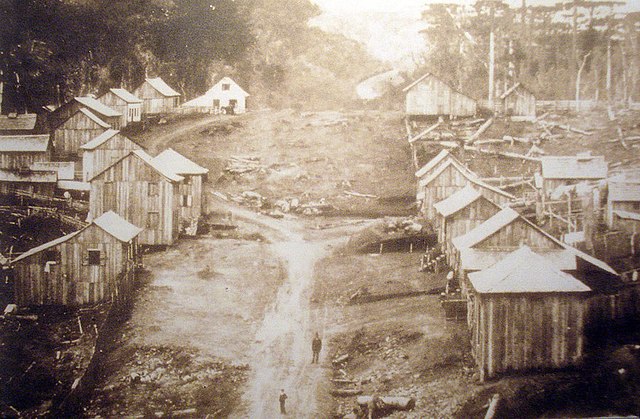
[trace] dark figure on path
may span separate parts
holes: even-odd
[[[322,346],[322,342],[317,331],[312,341],[312,350],[313,354],[312,363],[318,363],[319,355]]]
[[[282,414],[286,414],[286,409],[285,405],[287,397],[286,393],[285,393],[284,389],[281,389],[280,395],[279,397],[280,413]]]

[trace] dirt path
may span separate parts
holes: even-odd
[[[190,119],[176,124],[167,125],[165,129],[156,129],[146,132],[142,137],[142,141],[150,153],[155,155],[167,148],[171,147],[172,143],[178,139],[182,139],[187,138],[191,135],[198,132],[206,126],[224,117],[220,115],[207,115],[195,121]]]

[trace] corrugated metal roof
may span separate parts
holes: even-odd
[[[142,103],[143,101],[131,93],[127,90],[123,88],[111,88],[110,91],[115,95],[124,101],[128,103]]]
[[[6,115],[0,115],[0,130],[14,131],[19,130],[32,130],[35,128],[37,120],[37,114],[19,114],[13,117],[10,117]]]
[[[105,212],[97,218],[93,220],[95,224],[106,232],[122,242],[128,242],[138,235],[138,234],[144,230],[130,223],[119,215],[112,211]]]
[[[545,179],[603,179],[607,177],[608,166],[603,156],[592,156],[586,155],[568,156],[541,156],[542,177]]]
[[[546,293],[585,292],[592,291],[589,287],[571,275],[561,271],[548,260],[534,252],[527,245],[511,253],[497,263],[482,271],[469,273],[468,277],[475,290],[480,293]]]
[[[120,132],[119,130],[109,129],[80,147],[81,149],[86,150],[92,150],[96,148],[113,137]]]
[[[46,134],[44,135],[6,135],[0,136],[0,152],[46,152],[49,146],[50,135]]]
[[[148,164],[158,172],[167,178],[172,181],[179,182],[185,179],[181,176],[171,171],[171,169],[163,166],[155,162],[153,158],[149,154],[142,150],[136,150],[131,152],[140,158]]]
[[[608,200],[611,202],[636,202],[640,201],[640,183],[624,182],[609,182],[608,187]]]
[[[178,175],[202,175],[207,174],[209,170],[200,166],[194,162],[169,147],[153,159],[160,166],[168,168]]]
[[[75,97],[75,100],[82,105],[99,114],[106,117],[113,117],[122,116],[121,113],[105,105],[94,98],[87,96],[82,97]]]
[[[169,97],[180,96],[180,93],[179,93],[173,89],[168,85],[166,83],[162,78],[158,77],[156,78],[147,78],[146,81],[156,90],[163,95]]]
[[[514,250],[496,251],[488,251],[480,249],[470,248],[464,248],[460,250],[460,266],[462,270],[471,271],[479,271],[487,268],[501,260]],[[544,257],[552,263],[557,268],[564,271],[572,271],[577,269],[576,255],[568,249],[563,248],[555,250],[535,251]]]
[[[0,181],[5,182],[28,183],[56,183],[57,179],[57,171],[31,171],[24,173],[19,172],[0,169]]]
[[[433,205],[438,213],[444,217],[447,217],[459,211],[469,205],[482,196],[475,188],[468,184],[467,186],[453,194],[447,198]]]
[[[520,216],[516,211],[508,207],[507,206],[493,216],[466,234],[453,238],[452,242],[455,247],[459,249],[470,247],[478,243],[487,238],[505,226],[519,218]]]
[[[82,229],[53,240],[42,245],[33,248],[12,260],[10,263],[12,264],[35,254],[52,247],[62,243],[70,239],[78,234],[86,228],[86,227]]]
[[[615,210],[612,212],[621,218],[636,221],[640,221],[640,213],[631,212],[619,210]]]

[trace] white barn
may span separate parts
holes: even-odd
[[[203,95],[186,102],[181,106],[185,108],[198,108],[209,109],[214,111],[218,111],[229,106],[233,107],[235,113],[244,113],[246,110],[246,98],[250,95],[232,79],[229,77],[223,77],[210,89]]]

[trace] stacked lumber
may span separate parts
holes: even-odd
[[[224,170],[227,172],[235,174],[241,174],[255,171],[260,170],[266,168],[260,164],[260,158],[253,156],[231,156],[227,163],[227,165]]]

